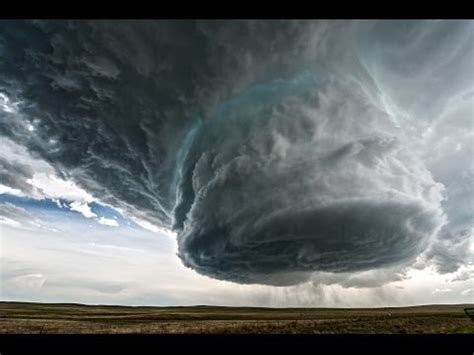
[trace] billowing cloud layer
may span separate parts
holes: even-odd
[[[290,82],[278,82],[258,87],[228,103],[201,125],[183,165],[180,189],[182,193],[175,211],[181,254],[184,262],[206,274],[241,281],[266,282],[266,275],[277,272],[322,270],[335,272],[365,270],[400,262],[419,254],[428,237],[436,234],[443,222],[440,206],[441,186],[435,183],[421,162],[409,154],[395,135],[396,129],[386,114],[374,108],[357,85],[341,84],[329,79],[321,83],[311,78],[299,77]]]
[[[467,64],[472,57],[472,23],[424,22],[206,21],[54,22],[0,22],[0,104],[0,134],[28,148],[30,153],[49,162],[59,176],[70,179],[104,202],[161,227],[174,229],[178,234],[179,254],[184,264],[213,277],[245,283],[294,284],[307,279],[312,271],[345,272],[366,270],[409,262],[429,247],[435,260],[448,260],[434,238],[442,234],[449,245],[451,231],[466,230],[472,221],[472,207],[445,214],[448,209],[443,195],[460,188],[472,198],[472,190],[447,185],[444,164],[443,153],[430,160],[427,152],[439,150],[439,141],[426,135],[453,138],[448,130],[439,130],[453,102],[472,102],[472,83],[456,72],[473,70]],[[2,184],[25,191],[29,186],[13,186],[9,179],[16,170],[29,179],[33,174],[23,165],[0,160],[5,172]],[[463,135],[464,149],[472,149],[472,134]],[[471,119],[461,112],[460,126],[465,127]],[[442,57],[436,48],[451,49],[449,57]],[[463,227],[451,224],[463,213]],[[473,166],[467,159],[460,166]],[[465,172],[472,179],[474,168]]]

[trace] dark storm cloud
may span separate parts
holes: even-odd
[[[82,22],[0,22],[0,91],[18,105],[18,114],[0,113],[0,133],[22,144],[54,166],[59,174],[72,179],[98,198],[160,226],[174,229],[178,232],[179,254],[185,264],[201,273],[223,279],[246,283],[293,284],[306,279],[311,271],[345,272],[370,269],[401,263],[418,255],[445,222],[440,206],[442,186],[436,183],[420,158],[406,147],[406,136],[376,93],[380,85],[369,76],[367,60],[353,52],[359,34],[374,30],[370,23],[299,21],[119,21]],[[34,126],[34,132],[28,132],[28,124]]]
[[[280,81],[255,88],[226,104],[200,126],[183,166],[180,190],[182,194],[175,211],[176,227],[181,231],[177,238],[184,263],[205,274],[240,282],[279,282],[266,278],[271,273],[320,271],[343,272],[365,270],[400,263],[416,256],[426,245],[427,239],[439,229],[443,219],[438,204],[441,196],[436,191],[440,188],[416,159],[412,159],[392,135],[396,129],[385,114],[367,105],[367,99],[357,85],[342,84],[330,79],[322,80],[305,75],[288,82]],[[339,106],[344,97],[344,107]]]
[[[22,112],[31,118],[41,118],[35,138],[26,142],[34,151],[38,151],[62,171],[71,172],[81,184],[107,201],[116,204],[125,203],[129,209],[165,226],[171,225],[171,212],[175,199],[175,186],[169,183],[173,178],[176,168],[175,156],[187,131],[219,101],[234,94],[250,83],[290,72],[289,67],[301,61],[309,31],[315,24],[308,23],[303,26],[293,22],[248,22],[138,21],[134,22],[46,22],[28,23],[2,22],[0,50],[2,56],[0,85],[8,92],[11,99],[24,101]],[[1,127],[3,134],[24,137],[18,133],[19,129],[10,120]],[[280,36],[271,35],[278,27]]]

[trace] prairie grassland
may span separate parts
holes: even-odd
[[[192,334],[196,333],[207,334],[340,334],[344,333],[367,334],[412,334],[429,333],[433,334],[446,333],[474,333],[474,323],[464,313],[463,309],[474,305],[435,305],[393,308],[351,309],[307,308],[255,308],[200,306],[182,307],[138,307],[116,306],[92,306],[76,304],[56,304],[0,302],[0,333],[41,334],[168,334],[179,333]]]

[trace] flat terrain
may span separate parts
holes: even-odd
[[[474,333],[474,323],[464,313],[463,308],[474,305],[434,305],[394,308],[352,309],[308,308],[253,308],[204,306],[182,307],[137,307],[115,306],[89,306],[77,304],[56,304],[0,302],[0,333],[47,334],[72,333],[139,333],[144,334],[197,333],[220,334],[228,333],[241,334],[329,334],[352,333]]]

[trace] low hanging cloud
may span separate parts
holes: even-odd
[[[267,275],[280,272],[326,271],[337,272],[366,270],[405,261],[418,255],[426,244],[428,237],[436,234],[444,223],[440,206],[442,185],[436,183],[420,161],[410,155],[394,135],[396,130],[386,114],[368,105],[368,100],[356,85],[345,85],[329,80],[322,85],[299,78],[292,83],[279,83],[256,89],[247,98],[237,98],[202,125],[184,164],[180,190],[184,192],[175,212],[181,256],[185,263],[203,273],[240,282],[267,282]],[[290,91],[287,85],[295,85]]]
[[[458,216],[463,213],[463,227],[473,219],[468,204],[460,212],[449,208],[444,195],[456,190],[472,193],[459,184],[449,186],[440,156],[430,160],[427,152],[439,151],[439,141],[422,138],[428,130],[451,138],[449,130],[437,130],[453,97],[466,97],[473,84],[451,75],[473,52],[466,47],[472,37],[472,23],[461,21],[449,26],[442,22],[246,21],[36,21],[32,22],[1,22],[0,49],[0,90],[3,99],[0,114],[0,134],[22,146],[51,165],[58,176],[76,183],[95,197],[143,221],[176,232],[182,263],[205,275],[235,282],[286,285],[308,281],[314,272],[346,273],[405,265],[427,250],[431,250],[431,259],[445,265],[446,251],[440,247],[438,234],[452,242]],[[430,78],[444,78],[443,89],[432,89],[418,101],[437,103],[429,118],[413,98],[404,94],[415,81],[430,86]],[[432,46],[441,44],[457,52],[442,61]],[[4,162],[7,178],[17,169],[30,176],[21,164],[14,167]],[[456,249],[452,258],[457,266],[467,257]],[[418,52],[410,37],[423,44]],[[29,186],[11,187],[26,190]]]

